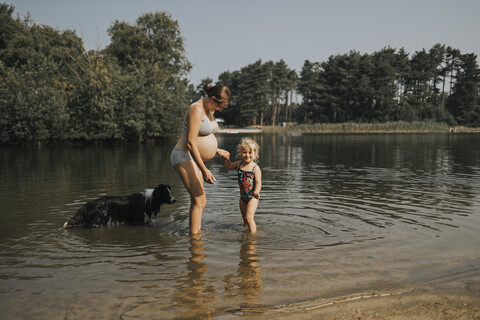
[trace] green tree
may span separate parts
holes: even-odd
[[[240,95],[239,86],[241,75],[239,70],[231,72],[229,71],[224,72],[219,75],[219,83],[226,85],[230,89],[231,95],[231,99],[229,107],[225,109],[220,113],[215,115],[224,119],[226,125],[234,125],[243,124],[241,117],[241,102],[238,98],[239,93]]]
[[[12,18],[14,7],[2,4],[0,10],[0,111],[5,115],[0,122],[0,138],[2,143],[22,143],[68,139],[91,140],[168,138],[177,135],[178,126],[189,99],[188,83],[184,76],[190,71],[190,64],[185,57],[182,38],[177,24],[167,13],[150,13],[140,16],[134,26],[116,21],[109,30],[112,40],[106,50],[85,52],[82,41],[71,30],[59,31],[47,26],[39,26],[32,22],[28,16],[22,20]]]
[[[298,75],[296,71],[291,69],[287,75],[287,84],[285,94],[286,98],[285,109],[285,116],[284,120],[287,122],[291,122],[292,120],[292,115],[295,111],[296,105],[293,101],[293,97],[296,93],[296,88],[298,80]]]
[[[272,125],[276,125],[281,116],[280,114],[281,110],[282,103],[287,104],[288,102],[288,89],[290,85],[289,80],[289,75],[291,71],[283,60],[281,60],[276,63],[272,65],[271,78],[270,85],[271,83],[271,121]]]
[[[122,139],[124,136],[119,128],[119,119],[118,110],[120,106],[115,94],[115,88],[119,85],[118,72],[115,65],[108,59],[97,52],[92,51],[84,55],[74,71],[78,78],[74,89],[68,103],[68,108],[70,116],[69,135],[70,139],[90,141],[91,140],[103,140]]]
[[[104,54],[115,59],[120,69],[120,81],[115,91],[115,100],[120,101],[122,106],[121,111],[123,116],[120,122],[123,132],[129,133],[128,138],[135,138],[141,140],[152,138],[169,137],[175,136],[178,132],[177,128],[189,103],[188,88],[188,82],[185,77],[192,67],[185,56],[184,41],[180,34],[178,22],[174,20],[165,12],[157,12],[144,14],[138,18],[135,25],[130,25],[124,22],[115,21],[108,31],[111,38],[111,44],[104,49]],[[134,90],[126,90],[125,84],[133,85]]]
[[[269,87],[270,72],[271,68],[271,63],[264,64],[261,60],[259,60],[242,68],[241,67],[238,84],[238,91],[236,94],[236,105],[240,111],[240,119],[239,123],[243,125],[250,124],[258,124],[263,125],[265,114],[269,107],[269,103],[268,96],[270,92]]]
[[[395,50],[387,47],[378,52],[374,52],[371,56],[371,71],[368,72],[372,93],[367,105],[368,109],[367,115],[363,117],[365,121],[376,122],[392,121],[395,120],[395,100],[397,92],[396,80],[398,74],[396,69],[397,57]]]
[[[480,70],[477,63],[477,57],[473,54],[465,54],[460,57],[461,60],[460,67],[456,76],[456,81],[453,87],[453,92],[447,101],[447,107],[449,111],[454,117],[457,122],[462,125],[473,126],[480,126]]]
[[[303,65],[302,69],[300,73],[300,77],[297,83],[296,89],[303,98],[303,102],[298,111],[297,116],[297,120],[301,122],[308,122],[308,120],[312,121],[325,122],[327,121],[324,110],[322,109],[322,105],[320,101],[320,93],[323,88],[319,78],[320,76],[320,63],[306,60]]]
[[[60,32],[50,27],[36,25],[28,19],[23,20],[11,18],[14,8],[0,5],[0,22],[8,31],[13,27],[14,32],[10,34],[0,32],[0,57],[2,62],[1,85],[2,95],[0,110],[6,115],[0,126],[1,142],[6,143],[25,143],[35,141],[43,141],[65,139],[66,128],[69,122],[67,107],[69,97],[74,86],[70,80],[72,75],[70,66],[75,58],[83,49],[80,39],[71,30]]]

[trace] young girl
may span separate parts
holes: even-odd
[[[261,171],[259,167],[256,163],[259,157],[259,146],[255,141],[249,138],[242,138],[237,148],[238,156],[242,159],[234,162],[230,161],[229,156],[225,158],[225,167],[227,170],[238,169],[238,181],[240,189],[240,195],[239,206],[245,226],[248,226],[250,233],[255,234],[257,230],[254,217],[259,201],[262,184],[261,179]]]

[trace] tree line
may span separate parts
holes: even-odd
[[[162,12],[144,14],[137,19],[135,25],[115,20],[108,30],[111,42],[105,49],[86,51],[80,38],[72,30],[58,31],[48,26],[35,24],[28,16],[21,18],[13,16],[14,6],[0,3],[0,143],[16,144],[43,141],[74,141],[143,140],[174,137],[189,102],[188,81],[186,77],[192,66],[185,56],[184,43],[177,22],[166,13]]]
[[[178,135],[184,112],[190,103],[202,96],[204,84],[214,82],[207,77],[196,87],[186,79],[192,67],[185,55],[184,41],[177,22],[166,12],[145,13],[132,24],[115,20],[108,30],[111,43],[101,50],[85,50],[81,39],[71,30],[57,30],[45,25],[37,25],[28,17],[14,17],[14,6],[0,3],[0,143],[15,144],[48,141],[143,141],[151,139],[169,139]],[[463,54],[457,49],[438,44],[428,50],[418,51],[411,55],[402,49],[398,50],[387,47],[371,54],[361,54],[353,50],[347,54],[331,56],[326,62],[305,62],[300,72],[290,69],[283,60],[276,62],[259,60],[236,71],[228,71],[219,75],[218,81],[228,86],[233,94],[232,106],[221,114],[228,125],[275,125],[281,122],[316,123],[369,122],[431,120],[469,126],[480,126],[480,73],[475,54]]]
[[[220,81],[229,86],[235,94],[235,108],[227,109],[223,112],[228,123],[257,124],[276,124],[280,122],[319,123],[368,122],[372,123],[398,121],[434,121],[447,123],[451,125],[480,126],[480,71],[475,54],[463,54],[457,49],[436,43],[428,52],[424,49],[411,55],[403,49],[398,50],[388,47],[371,54],[361,54],[355,51],[346,54],[331,56],[325,63],[305,61],[298,76],[294,70],[289,69],[283,60],[275,63],[270,61],[264,63],[260,60],[244,67],[237,71],[222,73],[219,77]],[[292,99],[299,94],[300,100]]]

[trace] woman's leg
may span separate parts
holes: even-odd
[[[206,196],[203,183],[203,176],[200,170],[194,161],[185,161],[175,165],[174,168],[180,177],[190,196],[191,203],[189,213],[189,231],[191,235],[200,233],[201,229],[201,224],[202,214],[207,202]]]

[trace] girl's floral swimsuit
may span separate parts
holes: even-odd
[[[252,171],[245,171],[241,169],[239,164],[238,169],[238,181],[240,189],[240,195],[242,200],[247,203],[253,196],[253,191],[255,187],[254,171],[257,165],[253,167]]]

